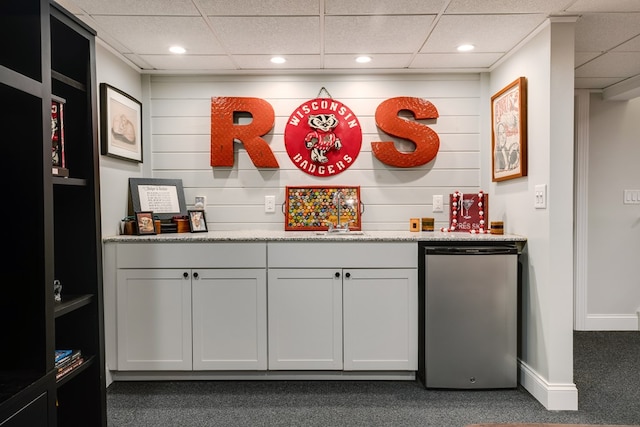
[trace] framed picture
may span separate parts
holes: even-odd
[[[137,235],[143,235],[156,234],[154,220],[152,211],[142,211],[140,212],[136,212],[135,214],[137,229]]]
[[[492,143],[492,181],[500,181],[527,176],[527,104],[526,81],[525,77],[520,77],[491,97]]]
[[[191,232],[208,232],[206,221],[205,212],[201,210],[189,210],[188,212],[189,224]]]
[[[105,83],[100,83],[101,141],[101,154],[133,162],[142,163],[142,104],[134,98],[120,90]]]
[[[144,211],[153,211],[155,216],[162,221],[171,221],[174,216],[178,216],[183,217],[187,215],[187,211],[182,180],[178,179],[148,178],[129,178],[129,215],[133,215],[133,212]]]

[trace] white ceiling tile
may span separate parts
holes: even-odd
[[[285,55],[287,62],[284,64],[274,64],[270,62],[272,55],[235,55],[233,58],[240,69],[271,70],[280,70],[284,68],[289,69],[318,69],[321,64],[321,59],[319,54],[317,55]]]
[[[584,15],[576,22],[576,41],[575,45],[576,51],[604,51],[616,46],[636,36],[640,31],[640,13],[606,13],[608,14],[588,15]]]
[[[319,15],[319,1],[281,0],[198,0],[207,15],[224,16],[283,16],[306,15]]]
[[[621,81],[619,78],[598,78],[594,77],[584,78],[576,77],[574,84],[575,89],[605,88],[613,85]]]
[[[627,42],[620,45],[611,51],[620,52],[636,52],[640,51],[640,34]]]
[[[72,0],[76,5],[82,9],[89,12],[93,15],[168,15],[191,16],[201,16],[191,0],[87,0]]]
[[[498,53],[432,53],[428,54],[418,54],[409,68],[447,69],[464,68],[490,68],[502,55]]]
[[[574,64],[576,68],[580,66],[602,54],[601,52],[579,52],[577,53],[576,53],[574,58],[575,64]]]
[[[96,16],[95,18],[98,24],[112,35],[116,35],[131,52],[142,54],[166,54],[170,46],[178,44],[186,48],[189,54],[210,54],[225,53],[201,17],[131,16]]]
[[[616,77],[627,78],[640,73],[640,52],[610,52],[600,56],[593,60],[581,66],[576,68],[575,77]],[[616,64],[615,69],[615,74],[612,75],[611,64]]]
[[[372,59],[371,63],[361,64],[354,62],[357,55],[351,54],[331,54],[325,56],[324,60],[325,68],[330,69],[359,69],[363,70],[372,69],[391,69],[406,68],[411,60],[412,56],[411,54],[381,54],[369,55]]]
[[[342,53],[409,53],[417,51],[423,42],[433,21],[433,16],[427,15],[417,15],[413,16],[326,16],[324,34],[325,40],[325,53],[329,54]]]
[[[505,52],[509,50],[525,37],[534,29],[545,21],[545,16],[537,14],[529,15],[485,15],[481,16],[469,15],[453,15],[443,16],[421,51],[423,53],[431,53],[440,52],[444,53],[455,52],[458,45],[469,43],[475,46],[475,52]]]
[[[236,68],[234,64],[230,61],[228,57],[223,55],[141,55],[141,58],[156,70],[202,70],[232,70]]]
[[[320,33],[318,17],[249,17],[245,18],[229,17],[210,17],[212,23],[216,33],[220,40],[227,48],[230,53],[238,54],[320,54]]]
[[[548,13],[548,11],[555,11],[560,12],[568,5],[573,2],[570,0],[452,0],[447,8],[446,13],[464,14],[464,13],[475,14],[485,14],[489,13],[496,14],[513,14]]]
[[[578,0],[567,9],[567,11],[572,12],[628,12],[640,12],[640,1],[636,0]]]
[[[385,14],[392,15],[415,14],[435,14],[440,12],[446,2],[445,0],[396,0],[392,1],[386,0],[325,0],[325,13],[328,15],[358,15]]]

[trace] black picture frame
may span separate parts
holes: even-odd
[[[189,224],[191,233],[200,232],[206,232],[208,231],[205,212],[202,210],[189,210],[188,212]]]
[[[137,163],[143,163],[142,140],[142,106],[141,102],[124,92],[106,83],[100,83],[101,154],[108,156]]]
[[[171,221],[174,216],[178,216],[183,217],[187,215],[187,210],[182,180],[178,179],[146,178],[129,178],[129,215],[133,215],[133,212],[142,211],[153,211],[155,216],[160,220],[164,222]]]
[[[153,235],[157,234],[154,221],[154,216],[152,211],[140,211],[135,213],[137,232],[138,235]]]

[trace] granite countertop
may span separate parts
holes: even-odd
[[[519,235],[509,235],[473,234],[465,232],[444,232],[438,231],[430,232],[390,231],[357,231],[351,232],[347,235],[336,233],[327,234],[324,232],[304,231],[247,230],[246,230],[236,231],[212,231],[200,233],[171,233],[152,235],[117,235],[103,238],[103,242],[135,243],[140,242],[220,242],[228,241],[245,242],[267,241],[315,241],[375,241],[398,242],[442,241],[517,242],[526,242],[526,238]]]

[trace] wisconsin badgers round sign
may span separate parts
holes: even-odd
[[[360,152],[362,140],[362,132],[359,121],[353,112],[342,103],[331,98],[317,98],[308,101],[299,106],[291,115],[286,126],[284,136],[285,145],[288,155],[297,167],[308,174],[321,177],[332,176],[342,172],[350,167]]]

